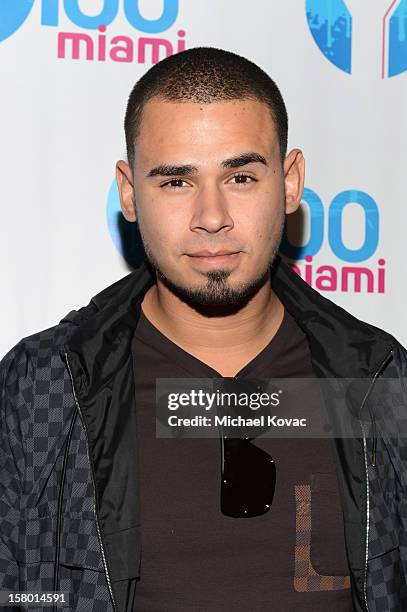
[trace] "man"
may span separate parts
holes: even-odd
[[[407,371],[407,352],[391,334],[358,320],[308,286],[277,254],[286,216],[298,209],[304,184],[304,157],[298,148],[287,153],[287,114],[277,85],[255,64],[232,53],[212,48],[195,48],[163,60],[143,75],[130,94],[125,121],[128,161],[116,164],[122,211],[127,221],[137,221],[148,260],[132,273],[94,297],[87,306],[68,314],[58,325],[20,341],[1,362],[2,422],[0,586],[9,591],[69,593],[69,609],[130,611],[221,610],[391,611],[407,609],[405,523],[406,447],[400,435],[389,436],[378,424],[371,437],[361,422],[360,437],[289,439],[222,440],[222,457],[217,439],[162,439],[156,437],[155,384],[157,378],[215,378],[240,382],[273,378],[356,378],[359,384],[350,401],[355,402],[357,417],[376,410],[375,393],[380,379],[397,379],[403,407],[407,401],[402,381]],[[390,403],[386,415],[395,424]]]

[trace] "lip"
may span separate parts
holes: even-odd
[[[214,252],[215,251],[203,250],[194,253],[188,254],[189,256],[196,257],[216,257],[236,254],[238,252],[234,252],[225,250],[221,250]]]
[[[200,251],[195,253],[189,254],[190,260],[194,265],[199,266],[212,267],[227,266],[231,264],[237,263],[240,256],[241,251],[234,252],[222,250],[214,252],[209,251],[205,250],[206,251]]]

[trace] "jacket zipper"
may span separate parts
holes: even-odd
[[[92,479],[94,490],[94,501],[93,508],[95,516],[98,538],[101,551],[103,564],[107,581],[110,598],[114,612],[116,612],[116,607],[109,573],[102,539],[99,521],[96,508],[96,488],[95,477],[93,471],[92,463],[90,459],[89,445],[89,441],[87,429],[77,397],[70,365],[67,353],[65,352],[65,357],[73,391],[74,400],[81,418],[84,427],[87,447],[87,454],[89,462]]]
[[[367,448],[365,431],[360,419],[360,423],[363,435],[364,462],[365,464],[366,492],[366,528],[365,551],[364,585],[363,587],[366,612],[369,612],[367,600],[367,579],[368,557],[369,532],[370,526],[370,493],[369,488],[368,465]],[[375,373],[368,388],[361,404],[359,414],[361,414],[363,408],[378,376],[385,365],[388,361],[393,352],[392,348],[390,351],[382,361],[379,367]]]

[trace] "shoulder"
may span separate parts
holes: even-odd
[[[63,364],[61,356],[72,335],[105,305],[111,303],[114,297],[118,302],[123,301],[123,292],[131,292],[139,275],[146,276],[146,271],[142,267],[127,275],[105,288],[98,294],[92,297],[88,304],[77,310],[72,310],[55,325],[22,338],[16,345],[12,347],[0,361],[0,388],[15,394],[17,388],[23,389],[39,380],[39,385],[54,375],[58,375]]]
[[[89,314],[89,305],[78,310],[71,311],[55,325],[25,337],[15,344],[0,361],[0,382],[2,411],[6,400],[14,403],[20,400],[27,404],[31,401],[34,389],[38,392],[44,391],[51,380],[63,376],[64,365],[61,356],[64,346],[71,336],[81,323]]]

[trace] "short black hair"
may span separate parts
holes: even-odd
[[[131,168],[134,168],[135,141],[139,133],[143,108],[146,103],[154,97],[170,101],[206,103],[230,100],[253,99],[265,103],[269,108],[276,127],[282,161],[285,157],[287,149],[288,119],[284,100],[276,84],[261,68],[251,61],[232,52],[212,47],[195,47],[165,58],[147,71],[136,83],[129,97],[125,118],[125,131],[128,161]]]

